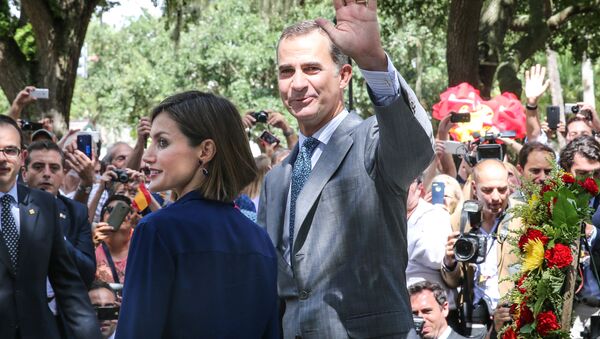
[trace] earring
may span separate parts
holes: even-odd
[[[202,173],[205,174],[203,175],[207,177],[209,176],[209,172],[207,168],[202,167]]]

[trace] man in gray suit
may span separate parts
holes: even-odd
[[[407,263],[406,238],[406,200],[408,185],[426,168],[433,156],[432,128],[425,112],[404,80],[397,72],[381,46],[375,1],[335,0],[337,27],[323,19],[299,23],[284,30],[277,46],[279,89],[284,105],[297,120],[300,131],[298,144],[287,159],[267,175],[261,194],[258,222],[266,228],[278,252],[278,291],[284,307],[282,323],[284,336],[288,338],[403,338],[413,336],[411,310],[405,282],[405,270]],[[344,54],[353,58],[366,80],[376,116],[364,121],[344,108],[343,92],[351,78],[352,70]]]

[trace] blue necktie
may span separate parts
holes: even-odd
[[[289,217],[289,234],[290,262],[293,267],[293,248],[294,228],[296,209],[296,201],[302,189],[309,177],[311,172],[311,157],[314,150],[319,144],[319,140],[315,138],[309,137],[304,140],[304,141],[300,149],[294,164],[292,173],[291,190],[290,210]]]
[[[0,219],[2,230],[2,236],[6,243],[11,261],[15,270],[17,266],[18,244],[19,240],[19,233],[18,233],[15,221],[11,212],[11,203],[13,199],[9,194],[4,194],[0,200],[2,208]]]

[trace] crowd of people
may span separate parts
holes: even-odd
[[[525,73],[526,139],[492,139],[503,150],[494,157],[479,155],[479,145],[491,142],[482,137],[465,145],[466,153],[459,156],[445,151],[453,124],[450,115],[441,120],[435,132],[424,109],[381,45],[375,0],[335,0],[336,25],[322,19],[301,22],[284,29],[277,43],[278,86],[283,104],[298,124],[295,130],[281,113],[267,109],[240,113],[228,99],[194,90],[169,96],[138,122],[136,143],[115,142],[103,151],[102,141],[93,139],[89,154],[78,144],[80,132],[72,129],[58,140],[51,118],[33,124],[21,119],[22,110],[33,101],[31,85],[19,93],[8,114],[0,117],[0,338],[432,338],[495,337],[506,323],[514,320],[505,296],[514,287],[508,278],[520,268],[510,235],[522,225],[512,214],[510,208],[524,203],[521,191],[525,183],[543,185],[556,164],[575,176],[600,177],[600,119],[591,104],[578,103],[566,121],[552,128],[541,118],[537,104],[548,88],[544,67],[537,65]],[[580,284],[576,292],[572,337],[577,337],[600,310],[600,284],[594,262],[600,263],[600,209],[585,228]],[[352,77],[351,58],[366,80],[374,116],[364,120],[344,107],[344,91]],[[258,140],[262,154],[253,158],[247,132],[259,125],[279,129],[285,143],[268,133]],[[457,244],[462,241],[482,247],[472,253]],[[596,197],[589,204],[596,210],[600,204]]]

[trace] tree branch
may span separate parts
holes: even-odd
[[[550,30],[556,30],[563,24],[575,16],[581,14],[598,12],[598,6],[600,6],[600,1],[597,1],[595,6],[585,6],[575,5],[569,6],[556,13],[549,16],[546,22]],[[515,18],[511,24],[510,29],[515,32],[526,32],[530,31],[530,26],[531,15],[520,15],[519,17]]]

